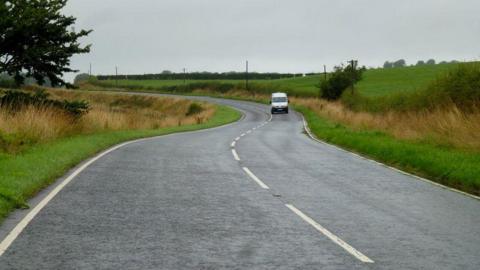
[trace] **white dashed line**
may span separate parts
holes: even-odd
[[[231,143],[231,147],[234,148],[236,144],[236,141],[234,141]]]
[[[335,235],[319,224],[311,218],[306,215],[298,209],[291,204],[284,205],[305,221],[311,225],[317,230],[323,234],[336,244],[344,249],[359,260],[365,263],[374,263],[374,261],[369,258],[351,246]]]
[[[235,159],[235,160],[240,161],[240,159],[236,151],[234,150],[236,149],[233,149],[231,150],[233,155]]]
[[[246,135],[245,133],[242,133],[241,136],[242,137]]]
[[[249,130],[245,133],[249,134],[253,131]]]
[[[265,189],[269,189],[269,187],[264,183],[250,171],[247,167],[243,167],[243,170],[258,184],[261,188]]]
[[[236,141],[240,140],[240,137],[236,137],[235,140]]]

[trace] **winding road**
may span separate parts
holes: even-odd
[[[305,134],[301,116],[294,112],[270,116],[268,106],[248,102],[206,98],[200,98],[234,107],[245,113],[239,122],[214,129],[163,136],[125,144],[72,171],[77,173],[38,213],[10,244],[0,258],[0,269],[463,269],[480,269],[480,201],[404,174],[329,145],[314,141]],[[19,210],[0,229],[2,240],[26,215]],[[32,202],[37,203],[55,189],[53,185]],[[58,180],[57,188],[65,178]]]

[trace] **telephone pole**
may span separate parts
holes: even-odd
[[[324,69],[324,80],[327,81],[327,76],[326,65],[323,65]]]
[[[117,88],[118,86],[118,68],[119,67],[115,66],[115,82]]]
[[[93,75],[92,74],[92,65],[90,62],[89,67],[89,76]]]
[[[184,86],[186,83],[186,68],[183,68],[183,73],[184,77],[183,75]]]
[[[248,79],[248,67],[249,69],[248,59],[246,62],[246,88],[247,92],[249,90]]]
[[[351,93],[354,94],[354,90],[355,78],[356,68],[358,61],[356,60],[351,60],[350,62],[349,60],[351,67]]]

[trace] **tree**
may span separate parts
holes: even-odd
[[[88,80],[89,80],[91,76],[88,74],[86,73],[82,73],[77,75],[76,76],[74,79],[74,84],[77,85],[81,83],[88,82]]]
[[[416,64],[416,66],[426,65],[425,64],[425,62],[423,60],[419,60]]]
[[[398,60],[393,63],[393,67],[405,67],[406,65],[406,61],[403,59],[399,59],[401,60]]]
[[[366,69],[365,67],[357,68],[356,66],[348,65],[347,67],[339,66],[335,67],[333,72],[328,80],[323,80],[320,86],[320,96],[325,99],[330,100],[336,100],[340,98],[346,89],[353,86],[354,84],[362,79],[362,74]]]
[[[435,65],[436,61],[434,59],[430,59],[425,63],[428,65]]]
[[[75,17],[62,15],[61,10],[66,4],[68,0],[8,0],[0,2],[0,72],[4,72],[12,76],[18,85],[23,84],[26,77],[33,77],[40,85],[44,84],[47,78],[53,86],[64,85],[70,86],[60,77],[67,72],[77,72],[70,68],[70,57],[75,54],[88,53],[90,49],[90,45],[82,47],[79,42],[79,38],[86,36],[92,31],[83,30],[76,32],[72,27],[76,21]]]
[[[393,63],[392,63],[388,61],[386,61],[383,66],[383,68],[392,68],[393,67]]]

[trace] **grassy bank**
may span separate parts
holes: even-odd
[[[135,129],[127,130],[104,129],[99,131],[76,135],[67,134],[44,140],[40,140],[21,149],[15,148],[15,151],[0,151],[0,219],[5,218],[7,214],[15,208],[26,207],[26,200],[51,183],[76,164],[102,150],[124,141],[134,139],[168,134],[178,132],[190,131],[218,126],[238,120],[241,114],[237,111],[227,107],[210,105],[214,108],[211,117],[197,124],[197,121],[180,123],[176,122],[169,126],[161,127],[150,126],[146,127],[139,126]]]
[[[423,176],[439,183],[465,191],[473,194],[480,195],[480,154],[477,152],[463,151],[446,147],[442,148],[437,145],[426,142],[416,142],[400,140],[394,138],[382,132],[371,130],[366,130],[360,131],[349,128],[322,117],[303,106],[297,106],[297,110],[303,113],[310,126],[311,131],[320,139],[370,157],[376,160],[418,175]]]

